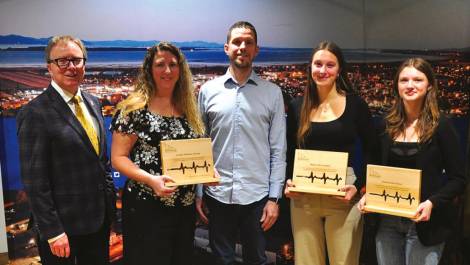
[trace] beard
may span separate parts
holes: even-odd
[[[242,69],[251,68],[252,64],[252,62],[248,60],[245,60],[241,61],[236,58],[232,61],[234,66],[240,69]]]

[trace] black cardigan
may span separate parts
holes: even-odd
[[[464,192],[466,180],[464,170],[463,151],[456,131],[450,120],[441,114],[438,125],[430,141],[424,144],[420,144],[417,159],[417,168],[422,170],[421,193],[421,201],[429,200],[433,203],[433,207],[430,220],[426,222],[419,222],[416,226],[418,237],[423,245],[434,245],[443,242],[451,234],[454,224],[457,223],[457,209],[452,203],[453,199]],[[385,131],[385,127],[382,123],[380,136],[381,142],[381,165],[389,165],[389,153],[390,147],[393,141]]]

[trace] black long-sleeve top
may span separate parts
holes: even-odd
[[[287,141],[288,145],[287,158],[288,163],[287,170],[287,177],[291,179],[293,172],[293,165],[295,149],[304,149],[325,151],[348,152],[348,166],[352,166],[356,155],[355,151],[356,141],[359,139],[361,143],[364,162],[362,166],[364,172],[367,163],[373,163],[378,157],[378,139],[371,115],[367,105],[362,98],[355,94],[350,94],[346,96],[346,106],[342,115],[335,120],[327,122],[311,122],[309,131],[306,136],[301,147],[297,142],[296,135],[299,127],[301,106],[303,101],[303,96],[292,100],[288,108],[287,127]],[[356,175],[357,178],[354,184],[358,191],[365,185],[365,177]]]
[[[455,197],[463,193],[466,182],[463,154],[458,135],[450,120],[441,114],[438,125],[429,142],[419,144],[419,149],[416,159],[416,168],[422,169],[421,188],[421,201],[430,200],[433,205],[431,217],[429,221],[425,222],[419,222],[416,226],[418,237],[423,245],[434,245],[443,242],[451,233],[457,217],[456,208],[451,203]],[[381,147],[381,164],[386,166],[390,165],[390,149],[394,143],[386,131],[383,123],[381,129],[380,143]]]

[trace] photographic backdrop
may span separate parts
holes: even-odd
[[[381,115],[391,103],[391,82],[397,66],[406,58],[419,56],[431,61],[439,82],[439,103],[443,111],[451,115],[462,137],[462,143],[466,143],[470,99],[470,2],[462,0],[441,1],[437,0],[408,1],[362,0],[243,0],[236,1],[220,0],[191,1],[151,0],[138,1],[116,0],[92,1],[52,0],[0,0],[0,156],[9,256],[13,264],[38,264],[36,245],[32,232],[28,231],[29,211],[20,178],[15,122],[15,115],[22,106],[44,91],[50,81],[44,58],[44,48],[50,36],[68,34],[81,38],[89,50],[83,89],[95,95],[101,100],[108,128],[115,105],[131,92],[147,48],[161,41],[173,42],[182,49],[191,66],[196,93],[203,83],[226,72],[228,60],[223,51],[227,30],[236,20],[247,20],[254,24],[258,32],[258,43],[261,49],[255,61],[255,71],[264,78],[280,85],[286,103],[294,97],[302,94],[307,80],[306,71],[312,48],[322,40],[332,40],[342,48],[349,63],[348,72],[353,84],[375,115]],[[288,218],[284,216],[272,231],[273,243],[270,249],[275,254],[270,260],[288,260],[288,254],[278,249],[290,240]],[[122,240],[118,223],[111,237],[111,259],[118,265],[122,255]],[[125,177],[114,171],[115,184],[119,189],[124,185]],[[202,235],[201,248],[204,253],[204,235]],[[108,131],[108,146],[111,138]]]

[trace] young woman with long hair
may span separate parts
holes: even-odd
[[[382,265],[425,265],[437,265],[441,257],[445,241],[451,233],[457,218],[456,208],[451,203],[453,199],[464,191],[465,185],[463,154],[457,133],[450,120],[440,113],[437,100],[438,88],[436,79],[430,64],[421,58],[411,58],[403,62],[398,69],[393,84],[394,103],[385,118],[380,138],[381,142],[381,161],[382,165],[422,170],[420,202],[414,219],[387,215],[379,215],[380,222],[376,236],[376,247],[378,263]],[[364,212],[365,196],[358,205],[360,210]]]
[[[306,149],[326,151],[348,152],[348,167],[345,186],[339,189],[347,193],[344,197],[288,192],[288,188],[295,186],[290,179],[287,181],[285,195],[291,198],[291,217],[295,248],[295,258],[296,264],[325,264],[328,255],[330,265],[347,264],[351,265],[358,264],[362,235],[362,218],[357,208],[352,206],[358,201],[358,193],[364,184],[364,178],[355,174],[352,166],[356,155],[355,149],[357,141],[360,141],[365,161],[369,161],[376,146],[376,137],[371,115],[367,105],[353,90],[346,71],[346,65],[342,52],[338,46],[332,42],[321,42],[313,51],[312,59],[309,67],[308,84],[303,98],[294,99],[289,106],[287,134],[288,142],[288,176],[292,177],[294,155],[295,149]]]

